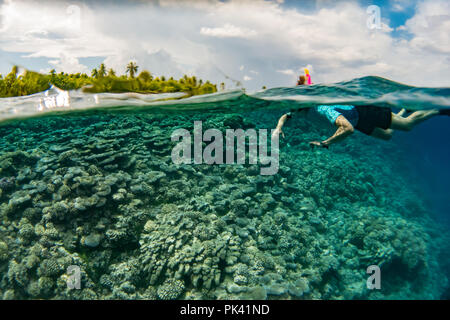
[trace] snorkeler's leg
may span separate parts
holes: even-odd
[[[372,137],[384,140],[390,140],[392,137],[394,130],[391,129],[387,129],[375,128],[371,134],[369,135]]]
[[[439,110],[434,109],[432,110],[426,110],[416,111],[407,117],[402,117],[396,114],[392,113],[392,119],[391,128],[405,131],[409,131],[418,124],[439,114]]]

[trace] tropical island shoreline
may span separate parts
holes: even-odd
[[[116,76],[116,71],[111,68],[107,70],[106,66],[102,63],[98,68],[94,68],[89,76],[85,73],[79,73],[71,74],[63,72],[58,73],[53,69],[47,74],[43,74],[28,70],[19,75],[19,66],[13,66],[11,72],[4,78],[0,73],[0,98],[11,97],[24,96],[33,94],[47,90],[54,86],[63,90],[81,90],[87,93],[127,93],[150,94],[183,92],[186,93],[186,97],[197,95],[208,94],[217,92],[217,85],[213,84],[209,81],[204,81],[194,76],[189,76],[185,75],[181,78],[177,80],[172,77],[168,79],[164,76],[154,77],[151,72],[144,70],[136,76],[139,67],[134,62],[130,62],[127,66],[125,75]],[[223,89],[224,85],[222,82],[221,86]]]

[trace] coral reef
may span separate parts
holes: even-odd
[[[33,118],[0,126],[0,299],[361,299],[405,298],[437,299],[447,289],[449,234],[432,220],[426,205],[420,195],[410,188],[408,168],[400,165],[402,154],[396,143],[377,142],[361,135],[329,150],[310,150],[307,141],[328,134],[313,128],[301,120],[293,121],[286,130],[286,139],[281,145],[280,169],[276,176],[260,176],[260,165],[173,165],[170,155],[173,145],[169,135],[177,128],[193,129],[193,121],[202,120],[204,128],[270,128],[276,123],[278,112],[250,111],[240,114],[147,112],[109,112]],[[380,265],[383,279],[382,290],[367,290],[368,265]],[[72,289],[67,286],[70,265],[80,269],[81,289]]]
[[[158,289],[157,292],[158,297],[163,300],[173,300],[177,298],[181,295],[184,290],[184,283],[180,280],[167,279]]]

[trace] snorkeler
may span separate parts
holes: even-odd
[[[296,85],[298,86],[305,85],[311,85],[313,84],[311,78],[310,74],[308,69],[304,69],[305,74],[304,75],[300,75]]]
[[[313,84],[311,78],[310,74],[308,69],[305,68],[304,70],[305,74],[304,75],[300,75],[296,85],[298,86],[305,85],[311,85]]]
[[[370,105],[363,106],[337,105],[330,106],[326,105],[322,105],[315,107],[310,107],[300,108],[283,115],[279,120],[276,128],[273,133],[273,137],[281,133],[284,138],[282,128],[286,121],[292,117],[292,113],[295,112],[311,120],[315,120],[333,125],[337,128],[336,132],[328,139],[321,141],[310,141],[311,147],[320,147],[327,148],[332,144],[341,141],[353,133],[355,129],[365,134],[379,139],[388,140],[392,138],[394,130],[410,131],[416,125],[426,120],[438,115],[445,115],[450,116],[450,109],[436,110],[438,109],[416,111],[405,117],[406,110],[404,109],[397,113],[393,113],[389,107],[378,107]]]

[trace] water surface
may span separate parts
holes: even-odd
[[[396,110],[404,106],[411,110],[450,107],[449,88],[415,88],[373,76],[342,83],[290,88],[276,88],[254,93],[237,90],[182,99],[183,94],[147,95],[107,94],[89,95],[78,92],[62,92],[55,88],[32,96],[0,100],[0,239],[0,298],[9,299],[438,299],[447,297],[450,261],[448,224],[449,168],[448,118],[437,117],[408,133],[397,134],[391,142],[380,141],[358,133],[327,150],[311,150],[307,142],[327,138],[332,132],[295,117],[285,126],[286,139],[280,141],[280,166],[277,175],[260,176],[261,164],[226,165],[188,164],[175,165],[170,157],[175,144],[170,138],[174,129],[183,128],[193,132],[194,121],[202,121],[204,129],[272,129],[283,113],[298,105],[343,104],[388,106]],[[369,265],[380,266],[382,281],[381,290],[369,290],[366,285]],[[70,266],[79,267],[81,278],[80,289],[70,289],[67,284]]]

